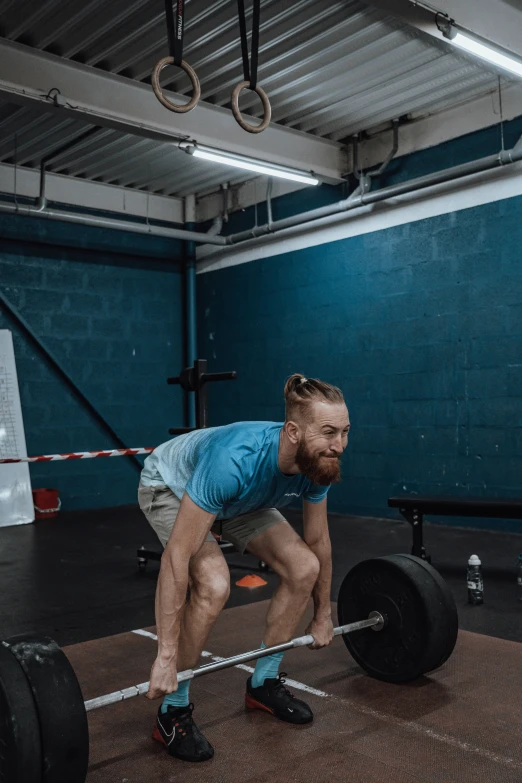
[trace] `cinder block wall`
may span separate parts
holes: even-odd
[[[331,491],[331,510],[374,516],[396,515],[385,506],[389,495],[405,493],[494,496],[520,496],[522,412],[522,198],[517,197],[300,251],[199,275],[200,353],[211,357],[213,369],[237,369],[238,380],[211,393],[211,421],[217,424],[244,419],[280,420],[283,415],[282,386],[287,375],[296,371],[330,380],[345,390],[354,426],[344,464],[345,482]],[[498,129],[493,129],[482,146],[472,143],[473,158],[493,151]],[[440,168],[450,157],[437,150],[424,153],[433,156],[432,169]],[[520,523],[485,521],[485,525],[522,530]],[[419,167],[407,159],[402,166],[414,176]],[[419,159],[425,171],[430,168],[425,160]]]
[[[183,331],[182,276],[176,260],[180,258],[180,243],[110,231],[2,216],[0,223],[0,284],[3,293],[60,361],[81,389],[129,446],[154,446],[168,438],[168,428],[184,424],[181,391],[166,384],[167,375],[176,374],[183,365]],[[13,331],[28,454],[91,450],[116,446],[89,414],[7,312],[0,309],[0,328]],[[57,486],[65,509],[105,507],[135,502],[139,472],[127,457],[31,465],[32,487]]]

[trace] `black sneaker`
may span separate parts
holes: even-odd
[[[158,713],[152,737],[165,745],[169,754],[183,760],[194,762],[204,761],[212,758],[214,754],[214,749],[200,731],[194,722],[192,716],[194,706],[191,702],[188,706],[179,707],[169,706],[167,713],[163,713],[160,706]]]
[[[252,678],[248,678],[245,700],[246,708],[264,710],[284,721],[296,724],[305,724],[313,721],[313,714],[309,706],[303,701],[296,698],[285,686],[286,673],[282,673],[276,678],[267,678],[262,685],[256,688],[252,687]]]

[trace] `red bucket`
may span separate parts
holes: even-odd
[[[44,489],[33,489],[32,492],[36,519],[56,517],[61,507],[61,502],[59,498],[59,494],[57,489],[42,488]]]

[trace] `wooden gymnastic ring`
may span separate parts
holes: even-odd
[[[264,116],[262,122],[258,125],[251,125],[244,120],[239,109],[239,96],[243,89],[250,88],[250,81],[242,81],[233,90],[231,101],[233,115],[238,124],[246,131],[250,133],[260,133],[266,129],[269,125],[271,120],[271,107],[269,99],[264,90],[258,84],[254,90],[261,100],[263,105]]]
[[[187,104],[180,105],[172,103],[163,93],[160,84],[160,75],[162,70],[168,65],[174,65],[174,57],[164,57],[156,63],[153,70],[151,81],[154,93],[159,101],[169,110],[178,113],[187,113],[196,107],[201,96],[201,87],[196,73],[192,67],[184,60],[182,60],[180,67],[189,77],[191,82],[193,93],[191,100]]]

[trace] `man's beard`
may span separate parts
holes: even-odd
[[[320,455],[316,456],[309,453],[306,447],[304,440],[301,440],[298,446],[296,454],[295,461],[301,473],[307,477],[314,484],[325,486],[337,483],[341,480],[341,472],[340,459],[336,457],[330,458]]]

